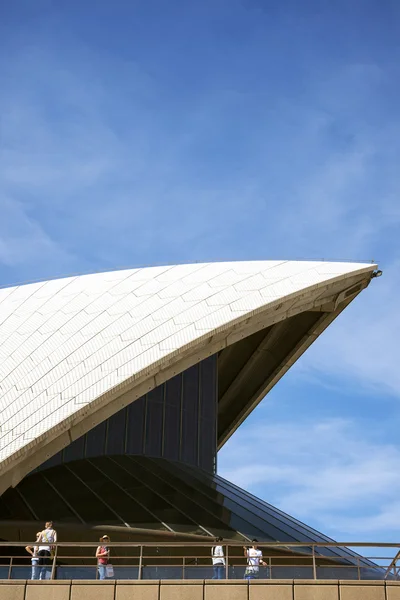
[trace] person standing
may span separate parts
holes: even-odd
[[[254,579],[259,577],[259,565],[267,566],[267,564],[263,561],[262,556],[262,551],[258,549],[257,542],[257,538],[252,540],[253,545],[251,548],[243,547],[244,551],[244,555],[247,559],[247,566],[245,572],[244,578],[249,580],[250,579]]]
[[[220,537],[216,537],[215,541],[217,545],[213,547],[211,552],[212,558],[213,568],[214,574],[213,579],[224,579],[225,562],[223,548],[221,544],[224,538]]]
[[[39,548],[36,544],[35,546],[26,546],[25,549],[30,555],[31,553],[31,565],[32,569],[31,576],[31,580],[37,580],[38,578],[38,567],[39,561],[38,552]],[[40,532],[36,532],[36,542],[38,542],[40,534]]]
[[[105,535],[99,539],[101,545],[97,547],[96,554],[98,570],[100,580],[106,580],[106,567],[109,561],[110,553],[109,547],[107,545],[110,541],[109,536]]]
[[[53,521],[49,521],[45,523],[45,529],[39,533],[37,541],[39,544],[38,552],[40,572],[39,579],[43,580],[47,578],[47,575],[50,570],[51,562],[51,555],[54,550],[54,546],[53,544],[57,542],[57,533],[53,527]]]

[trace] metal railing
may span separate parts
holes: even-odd
[[[398,580],[400,572],[400,544],[392,543],[353,542],[343,543],[315,543],[299,542],[283,543],[279,542],[259,543],[258,547],[262,552],[262,559],[266,566],[259,565],[257,569],[249,569],[248,560],[244,555],[243,542],[222,543],[224,555],[223,569],[215,570],[212,564],[211,550],[213,545],[210,541],[198,542],[149,542],[144,543],[128,542],[111,542],[106,544],[110,549],[110,558],[114,571],[114,579],[209,579],[218,577],[225,579],[255,578],[266,579],[387,579]],[[36,565],[31,564],[32,557],[25,551],[20,552],[21,547],[38,545],[34,542],[0,542],[0,579],[98,579],[99,573],[95,556],[95,549],[100,542],[59,542],[54,544],[54,555],[48,559],[48,564]],[[375,549],[374,556],[361,556],[350,549]]]

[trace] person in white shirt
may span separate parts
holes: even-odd
[[[50,570],[49,568],[51,564],[51,555],[54,548],[53,544],[57,541],[57,532],[53,529],[53,525],[52,521],[48,521],[45,525],[45,529],[41,531],[38,537],[37,542],[39,542],[38,556],[39,558],[40,574],[39,579],[43,580],[47,578],[47,575]]]
[[[38,579],[38,567],[39,561],[38,552],[39,548],[36,544],[35,546],[26,546],[25,549],[30,555],[31,553],[31,567],[32,565],[31,579],[34,580]],[[40,532],[36,533],[36,542],[38,542],[40,534]]]
[[[223,548],[221,544],[224,538],[220,537],[216,537],[215,541],[217,545],[212,547],[211,553],[214,573],[213,579],[224,579],[225,563]]]
[[[244,579],[253,579],[259,577],[259,565],[267,566],[267,564],[263,561],[262,556],[262,551],[258,549],[257,544],[258,540],[254,539],[252,541],[253,545],[251,548],[243,547],[244,551],[244,555],[247,559],[247,566],[245,572]]]

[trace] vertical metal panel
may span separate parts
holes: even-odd
[[[107,425],[105,420],[105,422],[101,423],[91,430],[86,434],[86,442],[85,457],[91,457],[104,455],[105,447],[105,441],[106,429]]]
[[[212,472],[214,471],[216,450],[217,446],[217,429],[216,425],[217,413],[217,356],[215,355],[202,361],[201,366],[200,405],[199,432],[199,466],[203,469]]]
[[[181,375],[179,375],[166,382],[165,397],[165,406],[164,410],[165,414],[164,433],[164,440],[163,457],[170,460],[179,460],[180,434],[180,413],[182,381]]]
[[[126,446],[128,454],[142,454],[143,448],[144,415],[145,403],[145,398],[143,397],[133,402],[128,408],[128,414],[127,441]]]
[[[146,412],[145,443],[144,454],[149,456],[160,457],[162,453],[163,412],[164,412],[163,402],[164,398],[163,389],[163,385],[156,388],[147,394]]]
[[[217,356],[215,355],[188,369],[137,400],[94,428],[43,464],[38,470],[88,457],[108,455],[144,455],[185,462],[211,472],[215,471],[216,441],[217,429],[216,425],[217,413]]]
[[[190,464],[197,465],[198,417],[199,372],[199,366],[196,365],[186,370],[182,375],[183,379],[182,410],[182,438],[180,456],[180,460]]]
[[[82,436],[73,442],[63,450],[63,462],[69,462],[75,460],[81,459],[84,457],[85,445],[85,436]]]
[[[119,455],[124,453],[125,447],[126,422],[127,416],[127,410],[125,408],[120,411],[108,419],[108,425],[106,445],[105,455]]]

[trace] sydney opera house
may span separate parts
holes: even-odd
[[[255,537],[261,542],[330,542],[327,537],[217,475],[217,453],[269,391],[308,348],[371,281],[377,271],[374,264],[327,262],[256,261],[197,264],[133,269],[72,277],[0,289],[0,498],[1,540],[29,540],[49,517],[56,522],[60,540],[97,539],[99,530],[110,533],[114,540],[203,540],[221,536],[226,540],[247,541]],[[350,556],[344,549],[325,549],[326,556]]]

